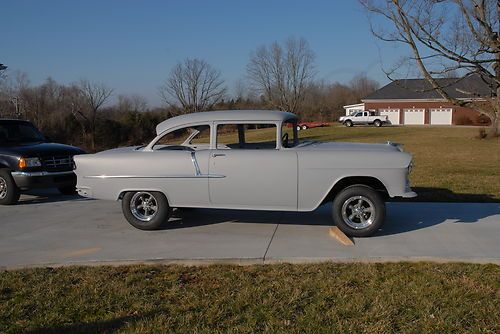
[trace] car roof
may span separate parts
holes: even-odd
[[[216,121],[270,121],[274,122],[276,121],[281,122],[298,118],[294,113],[272,110],[224,110],[222,111],[214,111],[200,112],[181,115],[166,120],[157,125],[156,130],[158,135],[169,129],[186,124],[197,123],[202,123]]]

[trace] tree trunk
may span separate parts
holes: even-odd
[[[491,123],[491,127],[487,135],[488,138],[494,138],[498,136],[500,136],[500,117],[499,117],[495,114],[491,119],[492,125]]]

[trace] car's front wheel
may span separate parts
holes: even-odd
[[[346,235],[354,237],[365,237],[373,235],[383,224],[385,217],[385,204],[381,195],[371,187],[360,185],[356,185],[345,188],[335,198],[333,202],[332,214],[334,222],[340,230],[342,230]]]
[[[17,203],[20,197],[20,192],[13,179],[8,169],[0,169],[0,205],[9,205]]]
[[[344,125],[347,127],[352,127],[353,125],[352,121],[348,120],[344,122]]]
[[[136,192],[128,192],[123,196],[122,203],[122,210],[125,217],[130,224],[139,229],[144,230],[154,230],[160,228],[162,224],[168,220],[170,215],[171,210],[166,197],[162,192],[138,191]]]

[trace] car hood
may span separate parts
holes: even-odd
[[[95,153],[99,155],[108,154],[113,154],[124,153],[137,150],[140,148],[145,147],[143,146],[131,146],[127,147],[123,147],[115,148],[99,152]]]
[[[4,154],[20,156],[27,157],[35,157],[53,155],[71,155],[84,154],[85,152],[79,148],[72,146],[63,144],[55,143],[51,143],[41,142],[39,143],[32,143],[18,144],[10,146],[0,146],[0,154]]]
[[[347,142],[309,142],[300,145],[296,148],[299,150],[329,151],[366,151],[371,152],[376,151],[380,152],[381,151],[388,152],[401,151],[401,145],[399,144],[388,142],[384,144],[357,143]]]

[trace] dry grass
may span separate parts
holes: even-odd
[[[107,332],[148,333],[166,332],[203,333],[221,332],[248,333],[258,332],[315,333],[323,332],[386,333],[394,332],[411,333],[431,332],[436,333],[467,332],[496,333],[500,331],[499,267],[494,265],[454,264],[399,263],[395,264],[345,264],[238,266],[185,267],[175,266],[81,267],[0,272],[0,333],[54,333],[77,332],[84,333]]]

